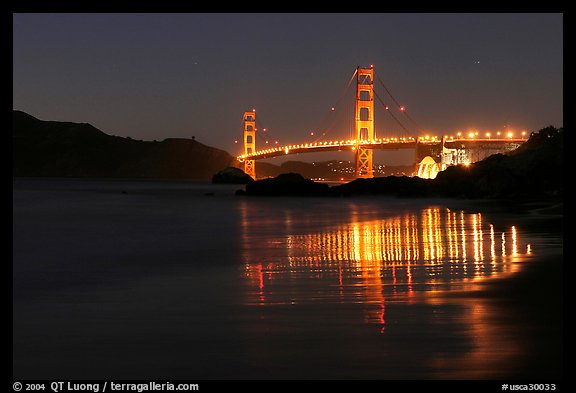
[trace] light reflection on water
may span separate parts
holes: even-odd
[[[299,298],[295,292],[291,299],[278,298],[275,287],[291,283],[295,286],[306,280],[321,280],[329,287],[338,286],[339,301],[372,302],[374,292],[391,297],[410,296],[416,291],[448,289],[455,284],[513,272],[519,265],[510,263],[516,255],[532,253],[531,245],[521,241],[516,227],[495,228],[493,224],[485,222],[481,213],[454,212],[444,208],[432,207],[416,212],[407,212],[395,217],[369,221],[356,221],[353,213],[349,223],[341,224],[322,232],[300,233],[292,229],[278,238],[271,237],[265,240],[270,248],[285,250],[284,255],[254,255],[249,247],[244,249],[245,277],[258,292],[257,303],[261,305],[283,302],[310,301],[311,299]],[[371,296],[357,291],[359,287],[371,288]],[[250,236],[248,223],[243,236]],[[286,219],[286,227],[292,226],[292,219]]]
[[[440,326],[448,324],[472,340],[470,348],[436,356],[428,366],[437,370],[436,377],[459,378],[498,376],[498,364],[504,365],[521,354],[520,346],[504,327],[492,321],[499,318],[498,311],[481,299],[447,298],[440,295],[455,291],[466,292],[483,280],[515,273],[522,265],[516,262],[533,252],[532,245],[522,240],[521,231],[515,226],[500,227],[486,220],[483,214],[454,211],[441,207],[431,207],[420,210],[408,210],[383,219],[363,220],[364,215],[353,209],[348,220],[335,225],[320,225],[320,231],[306,220],[286,212],[284,222],[264,222],[251,219],[246,208],[243,212],[243,274],[247,288],[244,305],[265,308],[314,305],[324,308],[331,304],[350,305],[360,308],[361,312],[347,314],[348,318],[356,317],[359,324],[375,328],[380,335],[387,336],[390,318],[396,324],[399,318],[413,318],[413,314],[397,307],[423,304],[434,307],[432,322],[423,316],[420,323]],[[275,313],[267,313],[268,318],[274,318]]]

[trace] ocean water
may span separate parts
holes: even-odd
[[[545,266],[548,260],[562,258],[562,232],[541,224],[542,217],[508,212],[471,202],[434,199],[403,199],[376,197],[342,198],[261,198],[233,196],[238,187],[195,182],[106,180],[15,179],[13,185],[13,378],[18,379],[448,379],[560,378],[561,350],[550,336],[562,332],[557,323],[525,316],[532,308],[507,303],[506,285],[530,266]],[[539,358],[549,366],[540,368],[533,361]]]

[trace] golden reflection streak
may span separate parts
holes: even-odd
[[[454,237],[452,223],[452,216],[449,210],[448,209],[446,216],[447,222],[446,226],[448,241],[448,253],[449,261],[451,262],[454,258],[454,250],[453,246],[454,242]]]
[[[289,303],[290,299],[281,298],[294,295],[294,290],[291,286],[275,292],[275,285],[303,285],[296,280],[332,280],[339,288],[334,293],[340,303],[359,302],[363,303],[365,323],[378,325],[380,333],[385,333],[386,291],[388,282],[392,286],[388,293],[394,297],[405,296],[411,301],[419,299],[436,306],[452,301],[441,296],[443,291],[422,291],[423,297],[414,297],[414,284],[426,284],[436,280],[438,270],[428,269],[426,265],[450,263],[450,269],[444,272],[444,282],[466,279],[467,255],[474,255],[475,270],[473,276],[488,277],[517,270],[521,264],[511,264],[506,254],[506,235],[512,238],[511,253],[514,257],[519,253],[521,241],[516,225],[501,233],[501,248],[496,247],[496,227],[492,224],[488,224],[490,269],[484,268],[483,216],[439,210],[434,208],[389,219],[361,221],[355,217],[350,223],[339,225],[325,232],[294,235],[291,229],[279,240],[264,236],[269,228],[263,228],[257,217],[253,222],[247,209],[242,210],[242,236],[244,267],[243,273],[253,290],[249,292],[248,304],[263,306]],[[498,377],[498,368],[493,362],[504,363],[509,359],[516,358],[519,345],[509,333],[499,328],[499,315],[491,303],[478,299],[464,304],[465,313],[462,317],[475,341],[474,349],[463,358],[439,358],[433,362],[441,370],[451,369],[445,377],[450,378],[459,376],[485,378],[487,370]],[[263,255],[257,255],[255,244],[259,239],[269,239],[274,248],[286,250],[286,258],[263,262]],[[286,214],[285,229],[299,228],[299,217]],[[533,253],[531,245],[525,244],[526,254]],[[318,300],[303,298],[298,303]],[[500,348],[497,359],[493,348]],[[473,241],[467,242],[466,237],[471,237]],[[444,246],[449,255],[442,252]]]
[[[440,262],[444,257],[443,237],[442,231],[446,229],[441,222],[441,215],[440,217],[441,212],[439,208],[434,209],[435,225],[435,243],[437,247],[437,262]]]
[[[506,232],[502,232],[501,260],[497,253],[494,224],[488,224],[485,230],[482,215],[451,212],[447,209],[430,208],[415,212],[408,212],[402,215],[381,220],[361,221],[355,213],[350,223],[341,224],[327,231],[305,234],[293,234],[287,231],[287,235],[279,240],[271,240],[275,250],[286,249],[286,265],[279,259],[272,262],[261,263],[262,255],[253,255],[251,232],[264,233],[268,230],[258,225],[252,226],[250,216],[244,211],[242,224],[244,245],[245,275],[254,281],[260,304],[278,301],[266,298],[276,282],[289,274],[289,277],[322,279],[326,277],[334,277],[338,287],[339,300],[346,302],[350,295],[350,285],[362,277],[373,285],[377,284],[374,277],[379,276],[381,290],[385,289],[381,278],[393,280],[395,294],[412,295],[416,284],[446,283],[471,279],[477,279],[519,269],[510,265],[506,259]],[[485,267],[483,230],[490,234],[489,257],[492,263]],[[292,214],[285,214],[286,228],[298,228],[302,219]],[[513,241],[512,255],[518,254],[520,241],[517,229],[514,225],[510,230]],[[474,270],[469,272],[467,257],[473,255]],[[531,245],[526,245],[526,253],[532,253]],[[467,236],[474,241],[467,242]]]
[[[490,224],[490,253],[492,264],[493,265],[497,264],[496,263],[496,259],[495,240],[495,235],[494,228],[493,224]]]
[[[483,214],[479,213],[477,214],[478,218],[478,225],[479,239],[480,245],[479,250],[480,248],[480,262],[482,269],[484,266],[484,252],[483,241],[484,243],[482,224],[483,224],[482,219],[482,215]]]
[[[460,212],[460,220],[461,240],[462,258],[461,260],[464,274],[466,277],[467,269],[467,265],[466,244],[466,240],[465,223],[464,212]]]
[[[511,228],[512,235],[511,233],[512,239],[512,255],[516,255],[518,254],[517,235],[516,228],[517,227],[513,226]]]

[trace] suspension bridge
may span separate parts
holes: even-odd
[[[516,136],[510,131],[485,132],[482,136],[478,132],[458,133],[454,135],[431,136],[425,135],[403,105],[402,106],[378,76],[377,81],[394,104],[387,105],[374,88],[375,75],[373,66],[368,67],[357,67],[344,91],[329,112],[334,112],[355,79],[356,81],[352,130],[352,136],[346,139],[336,138],[320,140],[330,132],[333,125],[320,132],[320,137],[315,140],[301,143],[281,145],[276,140],[273,147],[268,147],[269,133],[264,138],[266,147],[259,149],[256,146],[257,123],[255,110],[243,112],[243,134],[244,154],[237,156],[238,161],[244,164],[244,171],[256,180],[256,161],[285,155],[320,152],[339,151],[353,153],[355,158],[355,178],[374,178],[373,149],[395,150],[404,149],[416,149],[416,175],[423,178],[435,178],[438,172],[451,165],[468,164],[481,160],[489,155],[515,149],[527,139],[526,132],[522,132],[521,136]],[[375,97],[379,106],[403,131],[400,135],[392,137],[377,137],[375,130]],[[411,123],[413,132],[400,118]],[[396,109],[400,116],[393,114],[392,107]],[[263,135],[267,128],[261,128]]]

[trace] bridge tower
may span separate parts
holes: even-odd
[[[357,80],[356,99],[355,122],[356,156],[356,178],[373,178],[372,153],[372,149],[361,147],[361,140],[374,140],[374,96],[373,87],[374,71],[372,66],[368,68],[362,67],[357,67]]]
[[[250,154],[256,151],[256,117],[255,110],[251,111],[244,112],[243,120],[244,128],[244,154]],[[244,172],[256,180],[255,160],[246,159],[244,162]]]

